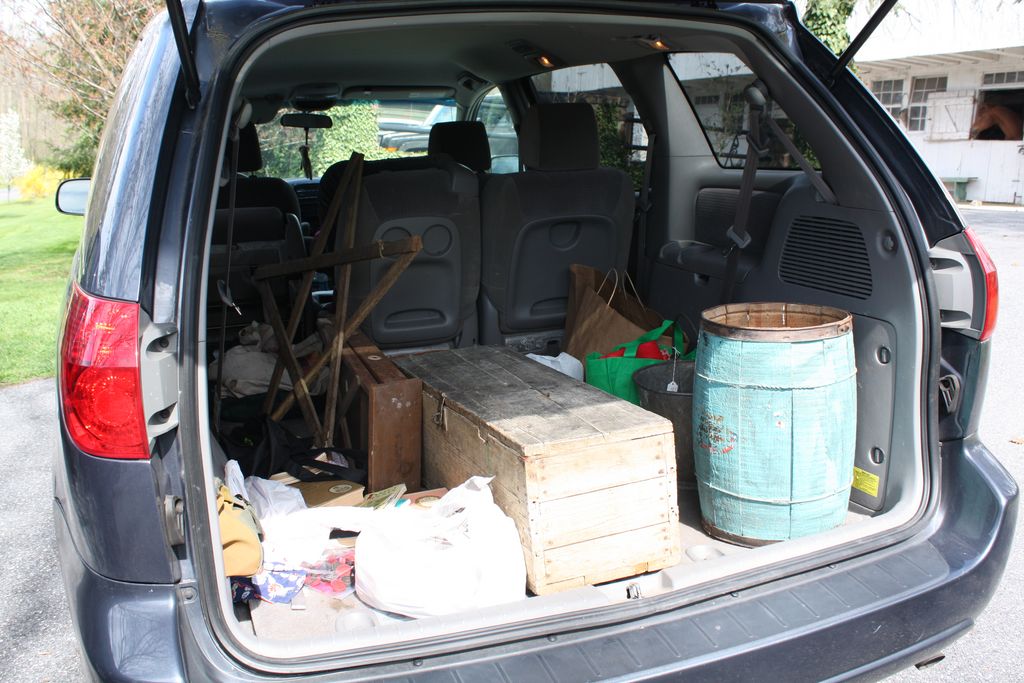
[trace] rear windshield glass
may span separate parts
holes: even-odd
[[[355,100],[338,105],[322,113],[330,116],[333,126],[328,129],[313,129],[309,131],[309,152],[314,177],[318,177],[333,163],[346,159],[356,150],[370,160],[425,155],[431,127],[436,123],[454,121],[457,114],[456,103],[451,100],[419,101],[371,101]],[[274,120],[257,126],[263,160],[259,175],[286,178],[302,177],[300,147],[305,143],[304,129],[282,127],[279,116],[290,112],[282,111]]]
[[[735,54],[716,52],[694,52],[670,54],[669,62],[674,74],[695,112],[718,162],[722,167],[742,168],[747,150],[746,136],[748,125],[748,110],[742,91],[758,77]],[[762,125],[761,134],[767,150],[760,158],[758,167],[768,169],[796,169],[800,167],[767,127]],[[772,104],[771,115],[782,130],[791,137],[799,151],[806,157],[813,167],[818,168],[818,162],[811,149],[785,113],[777,104]]]

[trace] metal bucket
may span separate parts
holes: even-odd
[[[670,361],[641,368],[633,374],[633,380],[637,387],[641,406],[670,420],[673,423],[679,488],[696,488],[696,478],[693,454],[692,431],[692,418],[694,365],[694,361],[677,361],[673,372],[673,363]],[[678,385],[678,391],[673,392],[665,389],[673,379]]]
[[[829,307],[775,303],[749,303],[714,307],[703,312],[696,358],[693,403],[694,458],[704,528],[714,537],[746,545],[759,545],[813,534],[841,525],[846,515],[853,474],[856,433],[856,376],[851,315],[845,311]]]

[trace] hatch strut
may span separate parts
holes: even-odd
[[[839,57],[838,61],[829,74],[827,79],[828,87],[833,86],[839,75],[846,67],[881,22],[888,14],[898,0],[884,0],[874,13],[861,31]]]
[[[182,0],[167,0],[166,4],[173,33],[182,68],[182,73],[184,80],[186,101],[190,109],[195,109],[200,99],[199,79],[194,55],[189,45],[189,37],[185,13]]]

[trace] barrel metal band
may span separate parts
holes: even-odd
[[[802,390],[817,389],[838,384],[855,377],[857,373],[856,367],[852,372],[848,375],[834,379],[832,381],[822,384],[798,386],[778,386],[724,381],[720,379],[710,377],[700,373],[695,373],[697,376],[711,384],[751,389],[780,390]]]
[[[842,493],[848,493],[853,483],[852,476],[849,482],[835,490],[815,497],[803,499],[769,498],[764,498],[745,495],[719,487],[698,479],[698,484],[703,485],[732,497],[757,502],[775,504],[798,504],[814,502],[826,499]]]

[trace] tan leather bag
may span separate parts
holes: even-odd
[[[218,490],[217,503],[218,518],[224,558],[225,572],[227,576],[251,576],[259,572],[262,565],[263,553],[260,539],[262,531],[251,505],[245,501],[232,496],[228,488],[222,484]]]

